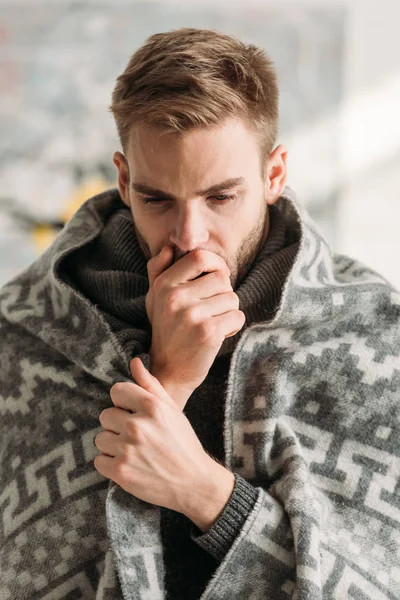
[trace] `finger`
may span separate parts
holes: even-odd
[[[206,321],[211,318],[224,315],[229,312],[233,311],[234,312],[239,310],[239,298],[235,292],[228,292],[226,293],[218,294],[203,300],[194,306],[190,308],[190,315],[194,323],[200,323]]]
[[[214,271],[221,270],[229,275],[230,271],[224,259],[220,256],[213,252],[204,250],[196,250],[189,253],[175,263],[169,268],[167,273],[160,275],[163,277],[168,277],[168,282],[169,286],[178,286],[194,279],[203,273],[208,273]]]
[[[139,358],[135,357],[130,364],[132,376],[141,385],[141,389],[146,389],[153,399],[156,398],[160,402],[164,402],[168,403],[175,408],[176,404],[175,402],[157,378],[150,373]]]
[[[180,290],[184,293],[190,294],[190,296],[201,300],[213,297],[220,294],[232,292],[233,290],[228,272],[220,271],[221,270],[208,273],[197,279],[181,285]]]
[[[99,451],[104,454],[113,457],[117,456],[118,452],[118,442],[119,438],[118,435],[108,431],[103,431],[96,435],[95,440],[95,444]]]
[[[115,407],[134,413],[144,412],[143,401],[149,397],[149,393],[139,385],[132,382],[117,382],[110,390],[110,397]]]
[[[219,331],[221,336],[227,337],[231,337],[240,331],[243,327],[246,321],[245,315],[242,311],[238,310],[233,310],[222,315],[216,316],[212,318],[216,320],[216,326]]]
[[[116,434],[120,434],[123,429],[127,416],[127,411],[120,408],[115,407],[111,407],[104,410],[100,413],[99,420],[104,429],[111,431]]]
[[[166,395],[166,392],[157,378],[152,375],[146,368],[140,358],[135,357],[130,363],[131,374],[140,387],[145,390],[151,394],[154,394],[160,397]]]
[[[113,476],[115,472],[115,458],[111,457],[102,454],[97,456],[94,460],[94,465],[97,471],[106,478],[115,480]]]
[[[160,253],[150,259],[147,264],[148,277],[149,283],[149,287],[151,287],[158,276],[162,273],[171,265],[173,258],[173,250],[171,246],[164,246],[160,252]]]

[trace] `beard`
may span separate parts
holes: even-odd
[[[264,199],[261,203],[260,212],[251,231],[246,236],[242,241],[238,249],[233,257],[226,257],[219,253],[216,253],[223,258],[227,264],[230,271],[230,280],[233,290],[237,289],[241,284],[249,272],[268,235],[269,229],[269,212]],[[135,231],[139,246],[146,260],[149,261],[153,256],[149,246],[137,227],[135,221],[131,208],[131,213]],[[188,253],[181,254],[175,247],[174,252],[173,264]]]

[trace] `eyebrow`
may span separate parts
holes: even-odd
[[[242,176],[237,178],[231,178],[217,184],[215,184],[205,190],[194,192],[198,196],[203,196],[213,194],[217,194],[222,191],[234,188],[244,184],[246,179]],[[170,200],[176,200],[176,197],[161,190],[153,188],[144,184],[132,182],[131,186],[138,194],[147,195],[155,197],[161,197]]]

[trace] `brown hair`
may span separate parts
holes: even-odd
[[[114,116],[122,148],[125,154],[132,125],[157,126],[164,132],[183,132],[195,127],[217,124],[229,117],[241,117],[252,128],[259,140],[262,163],[272,150],[276,140],[278,129],[278,112],[279,94],[276,73],[272,62],[261,48],[251,44],[247,45],[235,37],[211,30],[190,28],[182,28],[167,32],[154,34],[132,55],[125,70],[117,79],[109,109]]]

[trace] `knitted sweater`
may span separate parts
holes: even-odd
[[[151,328],[147,316],[139,313],[143,298],[138,283],[138,274],[146,280],[146,262],[137,242],[130,211],[121,201],[121,208],[114,212],[97,238],[68,256],[59,267],[60,276],[91,300],[103,314],[121,345],[129,352],[132,341],[132,326],[149,335],[143,342],[147,352],[151,338]],[[224,401],[232,351],[245,328],[255,322],[266,321],[272,318],[278,305],[282,287],[299,245],[298,241],[293,242],[279,210],[272,206],[269,210],[270,226],[267,240],[255,260],[249,273],[236,291],[239,297],[240,309],[246,314],[246,322],[239,335],[228,338],[222,346],[203,384],[198,387],[187,402],[184,411],[207,452],[224,463],[223,431]],[[167,597],[176,600],[195,600],[200,597],[216,568],[233,543],[258,498],[256,489],[239,476],[236,480],[231,499],[216,523],[204,534],[183,514],[161,507],[161,528]]]
[[[318,600],[322,598],[400,598],[399,552],[400,548],[400,453],[398,441],[400,426],[400,294],[380,275],[349,257],[333,254],[311,219],[288,188],[275,205],[299,249],[288,272],[278,306],[272,317],[245,327],[230,357],[223,421],[224,463],[235,474],[237,499],[253,487],[257,495],[254,505],[246,499],[245,520],[226,548],[224,528],[205,538],[207,553],[215,540],[219,562],[201,595],[201,600],[221,600],[230,598]],[[99,236],[113,213],[121,207],[115,190],[88,200],[39,259],[0,290],[0,588],[3,598],[34,599],[85,598],[99,600],[165,599],[166,595],[161,508],[142,501],[102,477],[94,468],[94,438],[101,429],[98,419],[100,412],[111,405],[109,389],[117,381],[130,381],[129,360],[138,354],[148,367],[147,347],[138,328],[131,328],[131,341],[122,345],[102,310],[59,274],[64,259]]]

